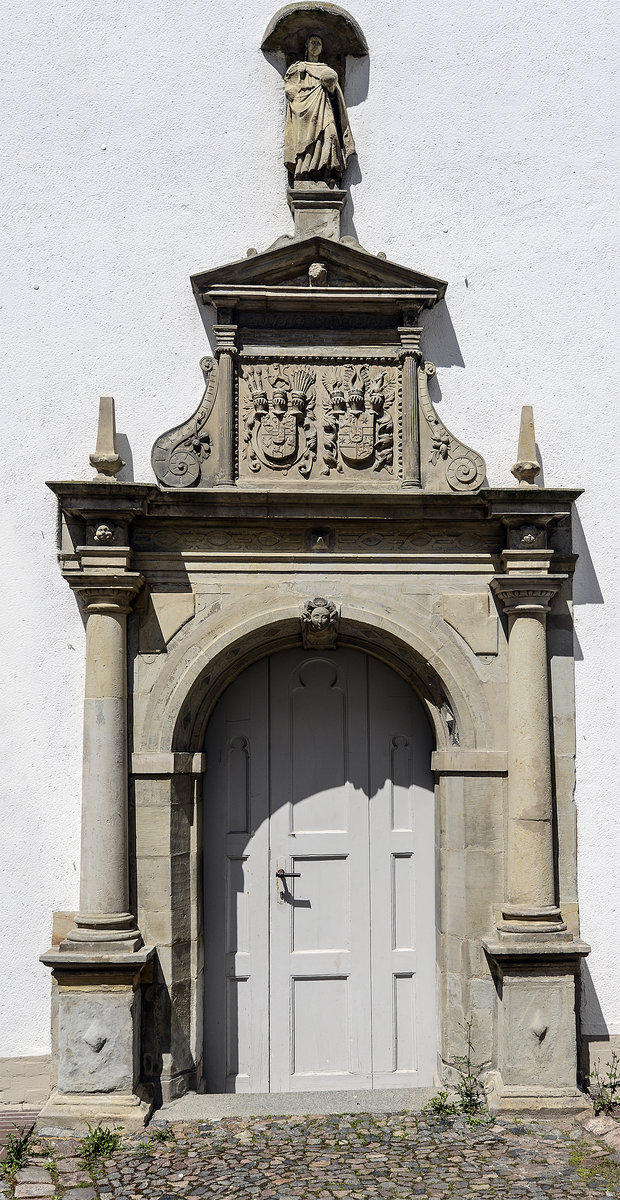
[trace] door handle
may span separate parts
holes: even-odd
[[[282,869],[276,870],[276,877],[280,879],[293,878],[297,878],[301,877],[301,873],[286,872]]]

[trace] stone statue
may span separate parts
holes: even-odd
[[[294,181],[340,182],[348,159],[355,151],[343,94],[338,82],[337,72],[319,60],[323,47],[321,37],[314,35],[308,38],[305,47],[305,60],[296,62],[289,67],[284,77],[287,106],[284,151],[285,164]]]

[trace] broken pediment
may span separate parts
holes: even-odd
[[[419,314],[443,298],[446,283],[366,252],[359,245],[317,235],[288,240],[260,254],[192,276],[196,296],[214,312],[214,357],[201,360],[206,389],[190,420],[158,438],[151,457],[156,475],[162,487],[208,487],[341,489],[475,491],[485,483],[485,466],[482,458],[452,435],[438,416],[429,394],[428,381],[435,368],[423,360]]]

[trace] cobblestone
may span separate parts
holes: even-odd
[[[587,1200],[591,1197],[620,1196],[620,1159],[613,1148],[573,1122],[519,1122],[510,1120],[470,1127],[462,1119],[446,1122],[412,1113],[356,1114],[349,1116],[230,1118],[197,1124],[179,1123],[157,1133],[157,1127],[125,1138],[119,1150],[88,1174],[78,1160],[79,1144],[75,1138],[35,1139],[30,1146],[28,1184],[9,1179],[3,1200],[19,1200],[23,1188],[41,1188],[44,1168],[49,1161],[49,1192],[61,1200],[217,1200],[460,1200],[497,1197],[528,1200]]]

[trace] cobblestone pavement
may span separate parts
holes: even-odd
[[[570,1122],[517,1122],[504,1118],[501,1123],[471,1128],[460,1118],[447,1124],[420,1114],[400,1113],[388,1115],[355,1114],[350,1116],[231,1118],[197,1124],[182,1123],[124,1138],[117,1152],[88,1172],[80,1161],[81,1141],[67,1137],[41,1137],[30,1142],[29,1165],[10,1177],[0,1176],[0,1200],[42,1200],[56,1196],[68,1200],[162,1200],[215,1198],[225,1200],[391,1200],[477,1197],[552,1198],[563,1200],[620,1195],[620,1155]]]

